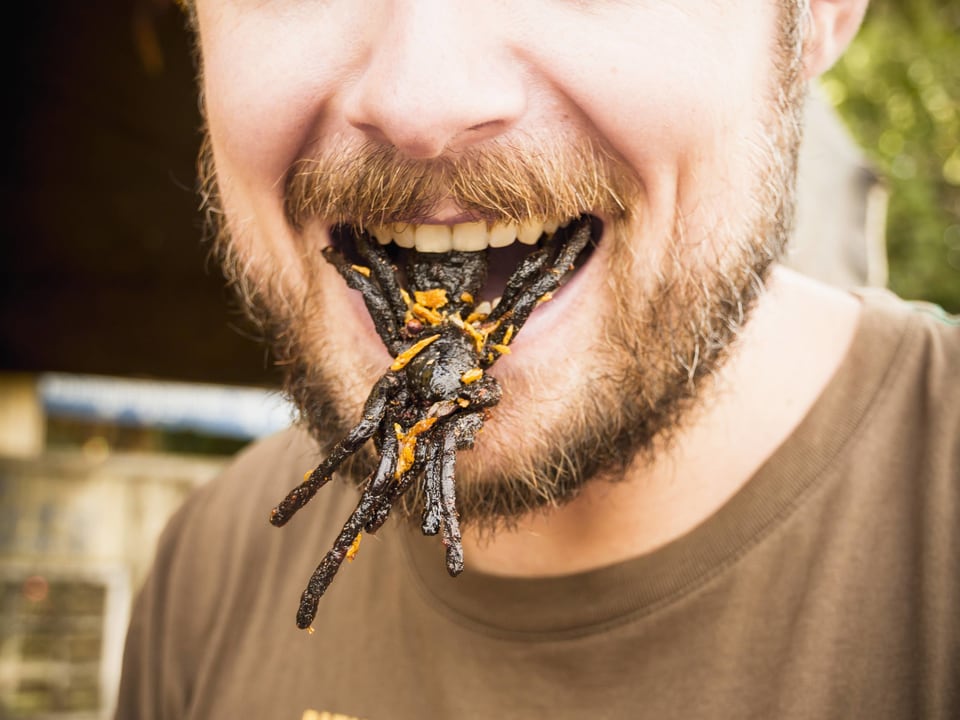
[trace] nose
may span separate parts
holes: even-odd
[[[374,142],[392,145],[412,159],[430,159],[500,135],[514,126],[526,108],[526,96],[520,64],[513,58],[508,44],[499,38],[494,9],[502,4],[459,0],[389,0],[382,5],[387,9],[364,33],[368,46],[361,55],[361,71],[345,93],[344,110],[346,120]]]

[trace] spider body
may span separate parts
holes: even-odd
[[[296,621],[300,628],[310,628],[319,601],[345,558],[355,553],[361,531],[374,532],[384,523],[396,500],[418,482],[425,499],[421,530],[428,535],[442,533],[448,572],[455,576],[463,570],[463,554],[456,506],[455,469],[456,451],[472,446],[488,410],[501,399],[501,387],[486,371],[502,355],[510,352],[509,345],[536,305],[556,289],[590,239],[590,219],[585,217],[551,237],[523,261],[508,279],[498,306],[476,303],[487,276],[487,252],[412,253],[406,268],[408,290],[403,288],[385,250],[365,232],[351,233],[365,265],[351,264],[335,246],[324,249],[324,258],[333,265],[351,288],[360,291],[378,333],[395,360],[368,395],[360,421],[271,513],[271,523],[281,527],[327,483],[341,463],[372,438],[381,457],[377,468],[364,482],[360,500],[329,551],[314,572],[301,599]]]

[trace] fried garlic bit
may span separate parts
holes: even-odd
[[[398,355],[390,367],[391,370],[398,371],[402,369],[418,354],[425,348],[441,336],[437,334],[425,338],[419,341],[403,352]]]
[[[394,474],[395,478],[399,480],[412,466],[414,462],[416,445],[418,436],[430,429],[438,419],[437,417],[427,417],[414,424],[407,432],[396,422],[394,428],[399,447],[398,458]]]
[[[437,288],[425,291],[414,291],[415,302],[431,310],[436,310],[444,306],[448,303],[447,294],[446,290],[441,288]]]
[[[365,277],[369,278],[371,274],[370,268],[364,266],[356,265],[352,265],[351,268]]]
[[[348,561],[352,562],[358,552],[360,544],[362,537],[362,533],[359,533],[353,541],[347,551],[345,558]]]
[[[478,381],[483,375],[483,370],[480,368],[474,368],[463,373],[460,379],[463,384],[467,385]]]
[[[405,324],[414,320],[418,320],[434,326],[443,323],[447,315],[439,310],[448,304],[446,289],[436,288],[424,291],[415,291],[412,299],[407,291],[401,288],[400,293],[407,310],[404,319]]]

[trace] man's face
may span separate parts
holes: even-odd
[[[504,398],[489,418],[474,450],[459,455],[461,511],[467,518],[488,512],[510,514],[568,498],[590,476],[613,471],[677,427],[735,335],[788,226],[800,86],[794,15],[768,2],[605,0],[589,3],[566,0],[348,0],[256,2],[249,0],[198,0],[211,184],[223,213],[220,242],[232,273],[261,310],[310,423],[337,434],[357,419],[368,390],[391,362],[359,298],[319,256],[334,222],[368,226],[456,225],[463,222],[566,221],[582,212],[597,216],[602,232],[587,261],[552,301],[537,309],[507,355],[491,371],[504,387]],[[405,203],[391,191],[371,203],[350,195],[375,158],[383,174],[365,182],[378,188],[411,174],[434,178],[441,167],[459,171],[468,186]],[[508,273],[528,247],[518,244],[491,252],[491,266]],[[530,167],[544,168],[548,186],[512,181]]]

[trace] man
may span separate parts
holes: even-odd
[[[190,10],[198,32],[208,136],[206,194],[224,260],[290,373],[289,388],[321,449],[299,429],[258,444],[182,509],[169,526],[131,624],[118,716],[144,718],[673,717],[743,718],[955,717],[960,707],[957,556],[960,405],[953,376],[960,353],[960,333],[943,320],[885,297],[849,295],[801,278],[775,265],[789,234],[803,86],[834,62],[858,27],[866,0],[723,3],[399,0],[257,3],[200,0]],[[325,246],[346,254],[365,229],[381,241],[425,254],[453,241],[490,246],[488,298],[503,292],[504,279],[529,251],[522,241],[587,215],[594,241],[563,288],[539,308],[490,372],[504,390],[471,449],[457,454],[456,479],[466,570],[456,580],[445,576],[442,544],[399,516],[366,541],[322,598],[309,635],[294,625],[294,599],[358,501],[350,482],[330,484],[281,531],[266,524],[267,511],[361,416],[364,399],[392,361],[360,297],[321,256]],[[373,450],[354,457],[357,482],[377,465]]]

